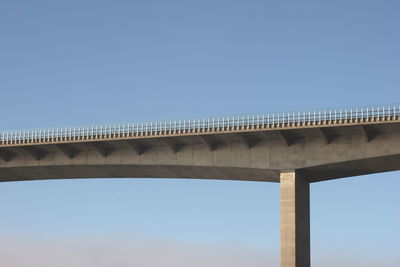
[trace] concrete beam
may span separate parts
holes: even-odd
[[[213,141],[211,140],[206,136],[199,135],[198,137],[202,143],[206,145],[206,147],[207,145],[210,151],[214,151],[216,148],[217,147],[215,143],[211,142]]]
[[[124,143],[128,145],[137,155],[141,155],[146,151],[146,147],[141,144],[140,143],[140,142],[133,140],[126,140]]]
[[[114,150],[104,144],[99,142],[93,142],[89,144],[103,157],[106,157]]]
[[[361,132],[366,142],[367,142],[371,141],[374,137],[374,136],[371,132],[367,127],[368,126],[362,125],[360,125]]]
[[[25,146],[21,146],[20,149],[24,151],[34,158],[34,159],[38,161],[42,159],[42,158],[48,153],[43,150],[37,147]]]
[[[0,157],[3,161],[7,162],[11,160],[15,155],[16,154],[7,149],[2,148],[1,150],[0,148]]]
[[[283,142],[286,146],[291,146],[292,142],[288,136],[282,131],[276,131],[278,135]]]
[[[172,140],[170,139],[165,139],[164,141],[167,146],[173,151],[171,152],[177,153],[183,146],[182,144],[178,144]]]
[[[325,143],[325,144],[329,145],[332,140],[331,141],[331,136],[329,136],[326,129],[324,128],[317,128],[321,136],[322,136]]]
[[[73,159],[80,151],[73,149],[69,146],[65,144],[55,144],[54,146],[66,156],[70,159]]]
[[[251,140],[247,137],[241,134],[238,134],[236,135],[243,144],[246,145],[247,148],[251,149],[253,146],[254,148],[255,142]]]
[[[280,175],[281,201],[281,267],[310,267],[310,215],[309,182],[292,169],[287,171],[282,171]]]

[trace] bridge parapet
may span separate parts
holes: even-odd
[[[93,126],[68,128],[25,130],[6,132],[0,133],[0,147],[28,145],[96,141],[118,140],[125,139],[140,139],[156,137],[163,137],[193,135],[200,135],[224,133],[249,132],[306,128],[317,128],[339,126],[344,126],[398,122],[400,121],[400,105],[392,105],[390,106],[382,106],[345,109],[336,109],[307,112],[298,112],[256,115],[236,116],[232,116],[224,118],[214,118],[172,121],[126,124],[104,126]]]

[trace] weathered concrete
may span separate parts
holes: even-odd
[[[281,267],[310,267],[310,211],[309,188],[309,181],[293,170],[282,171],[280,176],[281,198]]]

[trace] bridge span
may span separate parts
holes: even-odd
[[[20,181],[27,180],[114,177],[191,178],[280,182],[281,188],[281,267],[310,266],[310,240],[309,189],[310,183],[332,179],[397,170],[400,170],[400,106],[387,106],[264,115],[244,116],[178,121],[55,129],[46,129],[6,132],[0,133],[0,181]]]

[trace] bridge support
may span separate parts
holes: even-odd
[[[305,178],[300,176],[296,171],[292,170],[288,171],[282,171],[280,175],[281,201],[281,256],[281,267],[310,267],[310,216],[309,183]]]

